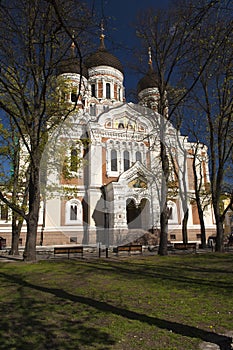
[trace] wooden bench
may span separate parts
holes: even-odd
[[[174,249],[177,250],[175,249],[180,250],[192,250],[196,252],[197,247],[196,243],[174,243]]]
[[[116,249],[117,256],[118,254],[119,256],[119,252],[128,252],[129,256],[131,253],[132,252],[140,252],[142,255],[142,245],[126,245],[122,246],[118,246]]]
[[[67,254],[68,256],[68,258],[69,260],[70,254],[81,254],[82,258],[83,256],[83,246],[72,246],[68,247],[54,247],[54,255],[61,254]]]

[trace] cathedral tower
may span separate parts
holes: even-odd
[[[89,78],[88,83],[90,94],[93,102],[108,103],[120,102],[124,102],[124,90],[123,81],[124,77],[123,72],[123,68],[121,62],[112,54],[107,51],[105,47],[104,40],[105,36],[103,32],[104,30],[103,25],[101,25],[100,45],[97,51],[90,55],[86,61],[86,65],[88,69],[88,74]]]
[[[153,67],[151,53],[151,48],[149,48],[149,59],[148,63],[149,67],[147,72],[145,76],[141,78],[142,79],[138,82],[137,89],[137,93],[139,101],[139,104],[152,109],[158,112],[159,93],[158,84],[158,77]]]
[[[73,42],[69,51],[69,55],[60,62],[57,68],[57,76],[63,81],[59,81],[61,98],[65,101],[63,102],[77,103],[77,107],[81,108],[85,108],[87,105],[87,91],[88,71],[86,67],[81,60],[77,56],[76,50],[74,42]]]

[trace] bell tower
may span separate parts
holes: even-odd
[[[106,50],[104,39],[105,39],[103,22],[102,21],[101,26],[100,44],[98,50],[89,56],[86,61],[86,65],[88,69],[88,77],[89,75],[88,84],[89,90],[91,95],[92,103],[108,103],[113,104],[116,102],[124,102],[124,88],[123,83],[124,77],[123,68],[121,63],[118,58]]]
[[[88,74],[87,69],[83,63],[81,59],[78,58],[78,54],[76,54],[76,47],[73,41],[69,50],[69,54],[60,62],[57,68],[57,72],[58,82],[61,98],[65,103],[76,104],[78,108],[85,108],[87,103],[87,92],[86,94],[87,88]]]

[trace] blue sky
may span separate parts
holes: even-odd
[[[86,0],[90,5],[94,7],[98,14],[100,21],[102,17],[106,19],[105,25],[106,29],[105,33],[106,35],[105,40],[106,48],[118,57],[123,65],[125,72],[126,97],[129,96],[130,89],[136,88],[137,83],[141,76],[132,72],[128,68],[128,63],[133,59],[132,54],[132,50],[140,44],[135,33],[134,21],[141,12],[149,8],[167,8],[169,0]],[[97,46],[98,44],[98,37],[97,39]],[[146,65],[145,70],[148,69]]]

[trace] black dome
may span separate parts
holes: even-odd
[[[153,69],[153,68],[150,64],[148,71],[144,77],[139,80],[137,87],[137,93],[139,94],[142,90],[150,88],[156,88],[158,85],[158,77],[154,70]]]
[[[104,42],[102,42],[98,50],[92,54],[88,57],[85,63],[88,69],[89,68],[94,67],[101,66],[103,65],[112,67],[118,70],[123,73],[123,67],[121,63],[117,57],[107,51],[103,43]]]
[[[59,75],[65,73],[70,73],[83,74],[81,75],[87,78],[88,76],[87,68],[82,64],[82,66],[80,64],[80,60],[76,57],[70,57],[65,59],[64,59],[58,64],[57,69],[57,75]],[[82,67],[82,69],[80,68]]]

